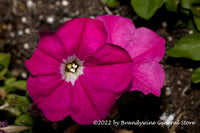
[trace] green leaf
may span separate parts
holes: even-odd
[[[147,20],[151,18],[159,8],[163,5],[164,1],[165,0],[131,0],[131,4],[136,13],[142,18]]]
[[[198,0],[181,0],[180,4],[182,8],[184,8],[190,10],[191,10],[194,5],[196,5],[200,4],[200,1]]]
[[[3,80],[4,79],[4,75],[5,75],[8,69],[6,68],[8,67],[4,67],[1,71],[0,69],[0,80]]]
[[[109,6],[107,7],[114,8],[116,7],[119,6],[120,2],[116,0],[102,0],[102,4],[103,3],[107,5]]]
[[[8,102],[10,106],[14,106],[18,107],[28,105],[29,103],[28,99],[24,96],[22,96],[14,94],[11,94],[7,95]]]
[[[17,89],[26,91],[26,80],[20,80],[13,82],[7,86],[11,88],[12,87],[13,88],[17,88]]]
[[[23,114],[21,115],[16,119],[14,123],[18,125],[29,125],[29,127],[32,123],[32,121],[33,121],[31,116],[27,114]]]
[[[189,19],[187,25],[186,26],[187,28],[192,30],[196,33],[198,33],[198,31],[192,19]]]
[[[5,81],[5,85],[8,86],[17,80],[15,79],[17,78],[13,77],[11,78],[10,78]]]
[[[200,7],[194,7],[193,9],[192,7],[192,12],[195,24],[198,30],[200,31]]]
[[[0,51],[0,65],[5,66],[3,67],[8,67],[10,63],[10,59],[11,57],[10,53],[1,53]]]
[[[167,0],[165,4],[166,8],[168,11],[177,12],[178,4],[179,4],[179,0]]]
[[[183,38],[176,42],[175,46],[169,50],[168,50],[167,54],[168,56],[177,57],[183,57],[188,58],[193,60],[198,61],[200,60],[200,33],[197,33],[193,34],[188,34]]]
[[[5,84],[3,88],[4,88],[7,93],[11,92],[12,91],[19,90],[26,91],[27,90],[26,87],[26,80],[17,80],[16,82],[16,78],[12,78],[14,77],[7,79],[5,82]]]
[[[199,83],[200,81],[200,67],[196,69],[192,75],[192,82],[195,83]]]

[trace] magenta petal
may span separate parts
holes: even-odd
[[[154,61],[149,61],[151,62],[142,62],[134,64],[133,69],[133,76],[132,86],[130,90],[131,91],[136,90],[141,91],[145,94],[151,93],[157,96],[159,96],[161,92],[161,88],[162,88],[164,84],[165,76],[164,70],[160,64]]]
[[[37,77],[30,76],[27,81],[27,88],[30,95],[36,105],[50,95],[63,81],[64,80],[62,80],[60,75],[58,75],[52,74],[54,75],[39,76],[35,76]]]
[[[50,31],[46,30],[47,31],[41,31],[39,32],[40,38],[47,36],[50,36],[54,34],[55,32],[54,31]]]
[[[84,76],[82,76],[78,82],[77,81],[74,88],[72,88],[72,96],[73,102],[72,107],[71,116],[77,123],[85,125],[87,124],[91,124],[96,120],[100,120],[105,119],[113,105],[115,101],[115,95],[111,92],[105,89],[106,88],[101,88],[100,86],[96,86],[94,82],[91,82],[84,78]],[[93,79],[96,81],[98,80]]]
[[[70,115],[71,109],[71,95],[70,88],[71,90],[71,85],[66,82],[63,81],[63,82],[59,87],[55,88],[55,90],[47,97],[41,102],[39,103],[38,107],[42,112],[47,119],[51,121],[58,121],[62,120],[66,117]]]
[[[43,52],[60,61],[61,62],[63,62],[63,58],[64,59],[67,57],[67,53],[66,53],[64,45],[58,41],[59,40],[55,37],[57,36],[43,36],[40,40],[38,44],[38,49],[39,49]],[[42,34],[46,34],[44,33],[42,32]]]
[[[132,61],[130,57],[127,52],[123,49],[117,46],[107,44],[103,47],[94,55],[87,58],[84,63],[84,66],[86,66],[84,70],[84,75],[89,81],[94,82],[95,82],[95,86],[100,86],[103,88],[107,88],[112,91],[118,95],[122,95],[120,94],[125,91],[129,84],[132,79],[132,72],[131,74],[132,66]]]
[[[117,64],[130,63],[132,62],[132,60],[128,53],[123,49],[121,47],[109,44],[107,44],[103,46],[97,51],[96,52],[96,53],[92,55],[87,57],[84,61],[84,66],[90,67],[99,66],[105,65],[105,66],[109,67],[109,65]]]
[[[46,54],[37,48],[34,52],[31,58],[31,59],[25,61],[26,68],[31,72],[31,74],[35,76],[36,75],[43,75],[56,73],[60,73],[60,64],[61,64],[60,62],[49,55]]]
[[[98,20],[99,20],[104,23],[108,36],[107,41],[105,42],[121,46],[122,45],[127,45],[132,38],[133,35],[135,30],[135,27],[132,21],[131,20],[120,16],[109,15],[105,15],[103,16],[99,16],[95,18]]]
[[[79,55],[80,59],[85,58],[83,57],[91,54],[89,53],[94,53],[96,50],[97,49],[103,45],[105,41],[107,36],[106,33],[103,23],[99,22],[101,21],[91,19],[89,18],[76,18],[78,19],[73,19],[68,21],[62,26],[58,29],[55,35],[56,35],[65,46],[66,52],[69,55]],[[93,42],[98,42],[96,43]]]
[[[85,68],[84,71],[85,75],[83,76],[95,86],[99,86],[100,88],[104,88],[111,91],[117,95],[115,96],[120,96],[123,92],[127,91],[127,89],[132,79],[132,72],[131,74],[132,67],[132,63],[124,63],[120,64],[108,65],[103,66],[89,67]]]
[[[132,40],[130,41],[128,45],[121,44],[119,45],[126,49],[134,61],[137,57],[138,60],[142,60],[146,58],[147,59],[153,60],[158,62],[163,58],[165,50],[165,40],[161,37],[159,36],[154,32],[144,27],[136,29],[134,35],[132,36]]]

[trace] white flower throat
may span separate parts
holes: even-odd
[[[81,61],[74,55],[69,57],[65,60],[64,58],[62,65],[61,63],[61,71],[62,77],[65,81],[73,83],[71,84],[74,85],[76,80],[77,80],[79,76],[83,74],[83,70],[84,66],[83,65],[83,61]]]

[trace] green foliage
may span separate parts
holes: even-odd
[[[168,56],[177,57],[185,57],[193,60],[198,61],[200,60],[200,33],[196,33],[194,34],[189,34],[187,35],[183,38],[178,41],[177,42],[174,47],[175,48],[172,48],[167,52]]]
[[[177,12],[178,8],[179,0],[167,0],[165,4],[166,8],[168,11]]]
[[[6,67],[8,67],[10,63],[11,56],[10,53],[0,53],[0,65]]]
[[[4,75],[7,73],[9,64],[10,64],[11,55],[8,53],[1,53],[0,51],[0,80],[4,79]]]
[[[28,125],[28,126],[32,125],[33,120],[31,116],[27,114],[23,114],[21,115],[16,119],[14,123],[17,125]]]
[[[180,1],[180,5],[182,8],[190,10],[195,6],[200,3],[200,1],[198,0],[178,0]]]
[[[142,18],[146,19],[147,20],[151,18],[159,8],[163,5],[164,1],[165,0],[131,0],[131,4],[136,13]]]
[[[146,20],[148,20],[163,6],[164,4],[167,11],[173,12],[179,15],[185,16],[178,20],[179,25],[181,20],[189,29],[191,29],[195,31],[197,30],[200,31],[200,0],[129,0],[132,2],[130,3],[137,15]],[[102,0],[103,3],[108,5],[109,7],[113,8],[119,5],[120,3],[119,1],[115,0]],[[163,15],[165,15],[164,13]]]
[[[200,66],[199,69],[198,67],[192,75],[192,82],[195,83],[199,83],[200,81]]]
[[[168,56],[177,57],[183,57],[188,58],[195,61],[200,61],[200,33],[197,33],[193,34],[189,35],[191,34],[189,34],[185,36],[185,37],[181,39],[175,44],[174,48],[172,48],[167,52]],[[200,81],[200,66],[192,75],[192,82],[195,83],[199,83]]]
[[[7,97],[7,102],[9,103],[10,107],[16,107],[20,109],[21,109],[21,110],[26,112],[28,109],[27,105],[28,106],[29,106],[29,102],[27,98],[25,96],[21,96],[16,94],[8,94]]]
[[[11,77],[9,69],[9,67],[11,56],[9,53],[0,53],[0,97],[0,114],[3,110],[4,113],[5,111],[7,115],[8,114],[7,120],[9,120],[13,121],[13,117],[16,117],[15,121],[16,122],[12,124],[22,125],[26,125],[30,126],[32,123],[32,118],[27,112],[27,111],[29,108],[30,103],[26,95],[27,88],[26,87],[26,80],[19,80],[15,77]]]
[[[120,2],[116,0],[102,0],[102,4],[103,3],[107,5],[109,6],[107,7],[114,8],[116,7],[119,6]]]
[[[18,90],[26,91],[26,81],[24,80],[17,80],[16,82],[16,78],[12,77],[13,78],[8,78],[5,82],[3,87],[4,89],[7,93]]]
[[[200,31],[200,7],[194,7],[193,9],[192,7],[192,12],[195,24],[198,30]]]

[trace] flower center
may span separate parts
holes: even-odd
[[[65,72],[69,72],[74,73],[76,72],[79,66],[74,60],[72,63],[69,63],[65,65]]]
[[[73,56],[69,56],[66,60],[64,59],[62,64],[61,65],[60,69],[61,68],[62,79],[68,82],[69,82],[73,83],[71,84],[74,85],[76,80],[77,80],[79,76],[83,74],[83,68],[84,70],[83,61],[79,60],[78,57],[77,58],[74,54]]]

